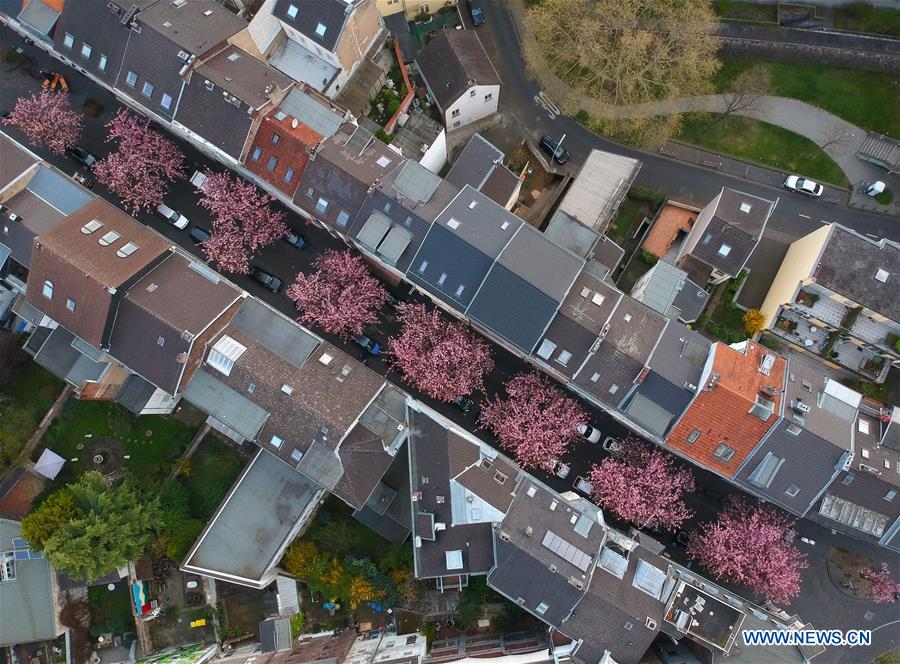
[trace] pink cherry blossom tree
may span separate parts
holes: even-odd
[[[891,603],[895,602],[898,594],[900,594],[900,583],[895,582],[891,576],[890,569],[887,563],[882,563],[881,567],[877,568],[860,570],[860,574],[869,584],[870,594],[873,600],[877,603]]]
[[[808,566],[805,555],[790,542],[794,522],[775,508],[759,505],[751,505],[741,499],[733,499],[725,505],[717,520],[702,525],[690,538],[687,553],[716,576],[724,580],[744,585],[775,603],[787,603],[800,592],[800,572]]]
[[[227,173],[214,173],[206,171],[207,178],[200,189],[200,204],[214,215],[211,238],[201,245],[208,259],[215,263],[220,270],[244,274],[249,271],[249,261],[257,251],[283,237],[288,231],[283,213],[274,211],[270,207],[271,197],[246,180],[231,176]]]
[[[54,154],[63,154],[66,147],[76,144],[82,131],[83,119],[81,114],[73,110],[66,94],[43,90],[39,93],[34,93],[29,97],[20,97],[8,117],[2,120],[2,124],[14,126],[23,132],[32,144],[45,146]]]
[[[108,131],[107,142],[118,142],[118,149],[105,158],[96,162],[93,167],[99,182],[121,198],[125,206],[134,213],[154,207],[162,202],[168,189],[168,182],[185,175],[185,158],[175,144],[149,126],[149,120],[134,115],[122,108],[107,125]]]
[[[435,309],[429,310],[424,304],[403,304],[398,307],[398,318],[402,326],[400,334],[389,339],[388,348],[392,366],[400,372],[405,379],[429,395],[442,401],[449,402],[459,396],[483,390],[483,377],[493,369],[494,365],[490,348],[486,342],[472,334],[465,324],[449,321]]]
[[[678,466],[674,457],[650,446],[636,438],[629,438],[625,443],[623,454],[614,457],[610,456],[592,467],[590,478],[593,489],[593,498],[601,507],[611,510],[623,519],[642,527],[659,527],[674,531],[693,514],[684,502],[685,494],[693,492],[695,488],[693,475],[689,469]]]
[[[346,338],[363,333],[364,325],[377,322],[379,310],[386,304],[388,294],[381,284],[369,271],[362,259],[346,250],[341,252],[332,250],[322,254],[314,262],[315,271],[309,274],[298,273],[293,284],[286,289],[286,294],[295,304],[300,312],[299,320],[305,323],[318,326],[327,332]]]
[[[498,437],[500,444],[514,455],[519,464],[526,468],[542,467],[548,469],[562,456],[577,437],[577,427],[587,423],[587,415],[575,400],[565,396],[548,378],[535,372],[517,374],[505,387],[507,396],[489,401],[483,407],[481,414],[481,426],[490,430]]]

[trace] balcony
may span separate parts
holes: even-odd
[[[895,326],[875,320],[864,307],[849,307],[832,299],[827,295],[805,289],[800,291],[793,306],[793,308],[808,318],[814,319],[832,328],[846,330],[854,337],[867,344],[879,347],[893,354],[898,353],[893,340],[900,336],[900,330]]]

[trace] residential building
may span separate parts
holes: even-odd
[[[385,29],[374,0],[318,0],[311,2],[300,0],[265,0],[248,27],[247,32],[260,57],[295,80],[306,84],[332,99],[346,84],[351,75],[365,62],[373,50],[381,46]]]
[[[641,164],[639,160],[595,149],[590,153],[559,204],[551,220],[551,225],[561,217],[573,220],[601,235],[605,234],[609,224],[641,168]]]
[[[504,153],[476,132],[469,140],[454,162],[446,177],[449,182],[461,190],[467,184],[508,210],[512,210],[517,202],[523,181],[503,164],[505,157]]]
[[[0,600],[3,616],[0,622],[0,647],[12,646],[52,640],[63,633],[65,629],[58,619],[56,574],[41,552],[30,549],[27,542],[23,539],[20,522],[0,518]]]
[[[699,381],[700,388],[686,410],[664,440],[670,448],[694,462],[728,478],[734,477],[743,463],[764,437],[778,422],[784,406],[787,374],[787,360],[750,340],[730,346],[718,342],[713,345]]]
[[[63,0],[34,0],[30,1],[14,0],[11,8],[18,10],[17,20],[28,32],[44,42],[49,42],[55,26],[63,9]]]
[[[186,75],[193,65],[226,46],[228,38],[245,28],[246,22],[212,0],[162,0],[139,12],[130,21],[131,29],[126,38],[127,43],[121,65],[114,84],[117,90],[126,95],[155,115],[171,121],[177,112],[186,83]],[[81,11],[92,13],[96,11],[90,4],[76,3],[82,5]],[[199,125],[199,118],[192,118],[191,122]],[[247,105],[249,100],[240,100]]]
[[[498,112],[500,92],[500,80],[475,31],[471,30],[443,30],[433,37],[416,57],[415,63],[432,99],[442,114],[445,126],[449,132]]]
[[[195,142],[219,151],[225,159],[236,162],[243,161],[264,116],[279,104],[294,84],[292,79],[233,45],[228,45],[213,55],[195,63],[188,72],[175,117],[175,125],[188,131]]]
[[[690,230],[680,247],[674,264],[685,271],[693,282],[702,286],[713,285],[735,277],[741,272],[760,240],[770,217],[778,203],[724,187],[718,195],[699,212]]]
[[[324,97],[308,88],[303,86],[291,90],[279,106],[268,111],[264,116],[248,150],[244,153],[244,166],[255,175],[293,199],[309,161],[310,154],[320,142],[334,135],[345,122],[347,115]]]
[[[53,35],[54,47],[57,52],[80,68],[94,76],[107,85],[114,86],[117,81],[134,22],[139,13],[164,0],[111,0],[105,3],[73,2],[63,3],[57,27]]]
[[[407,114],[401,114],[397,123],[398,127],[389,146],[406,158],[417,161],[434,174],[439,173],[446,163],[448,157],[447,152],[446,131],[443,126],[432,119],[421,111],[411,107]]]
[[[900,294],[897,271],[900,260],[900,244],[887,240],[876,241],[837,224],[828,224],[792,243],[760,309],[769,329],[795,346],[819,355],[876,382],[884,382],[891,366],[900,362]]]
[[[375,637],[364,635],[358,636],[350,650],[342,661],[342,664],[421,664],[427,657],[427,638],[418,632],[411,634],[387,634],[383,631]]]
[[[419,15],[424,13],[431,14],[436,14],[440,10],[447,8],[455,8],[458,4],[457,0],[377,0],[376,4],[379,12],[384,17],[390,16],[402,12],[407,21],[412,21]]]
[[[705,308],[711,294],[689,279],[687,273],[664,260],[658,260],[651,269],[639,278],[632,289],[631,296],[664,316],[676,319],[684,323],[694,323]]]

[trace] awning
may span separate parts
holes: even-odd
[[[41,475],[51,480],[56,477],[64,465],[65,459],[49,449],[45,449],[36,464],[34,470]]]

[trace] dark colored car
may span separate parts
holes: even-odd
[[[464,413],[468,413],[474,408],[475,404],[473,400],[463,395],[460,395],[452,402],[454,406]]]
[[[279,293],[282,288],[282,281],[278,278],[259,268],[251,267],[249,271],[249,277],[267,289],[275,293]]]
[[[90,167],[97,161],[97,157],[90,153],[86,150],[77,145],[68,147],[64,150],[68,156],[82,165],[86,167]]]
[[[358,335],[354,340],[356,344],[369,354],[373,356],[378,356],[382,349],[381,343],[365,335]]]
[[[568,163],[570,156],[566,149],[560,146],[559,141],[548,135],[542,137],[540,144],[542,149],[543,149],[551,156],[553,160],[560,164]]]
[[[301,250],[306,248],[308,244],[306,237],[301,234],[289,233],[282,238],[284,242],[296,248]]]
[[[190,239],[196,244],[199,244],[208,240],[209,240],[210,236],[209,232],[197,226],[193,226],[190,228],[189,235]]]
[[[479,0],[467,0],[466,4],[474,27],[478,27],[485,24],[485,17],[481,6]]]

